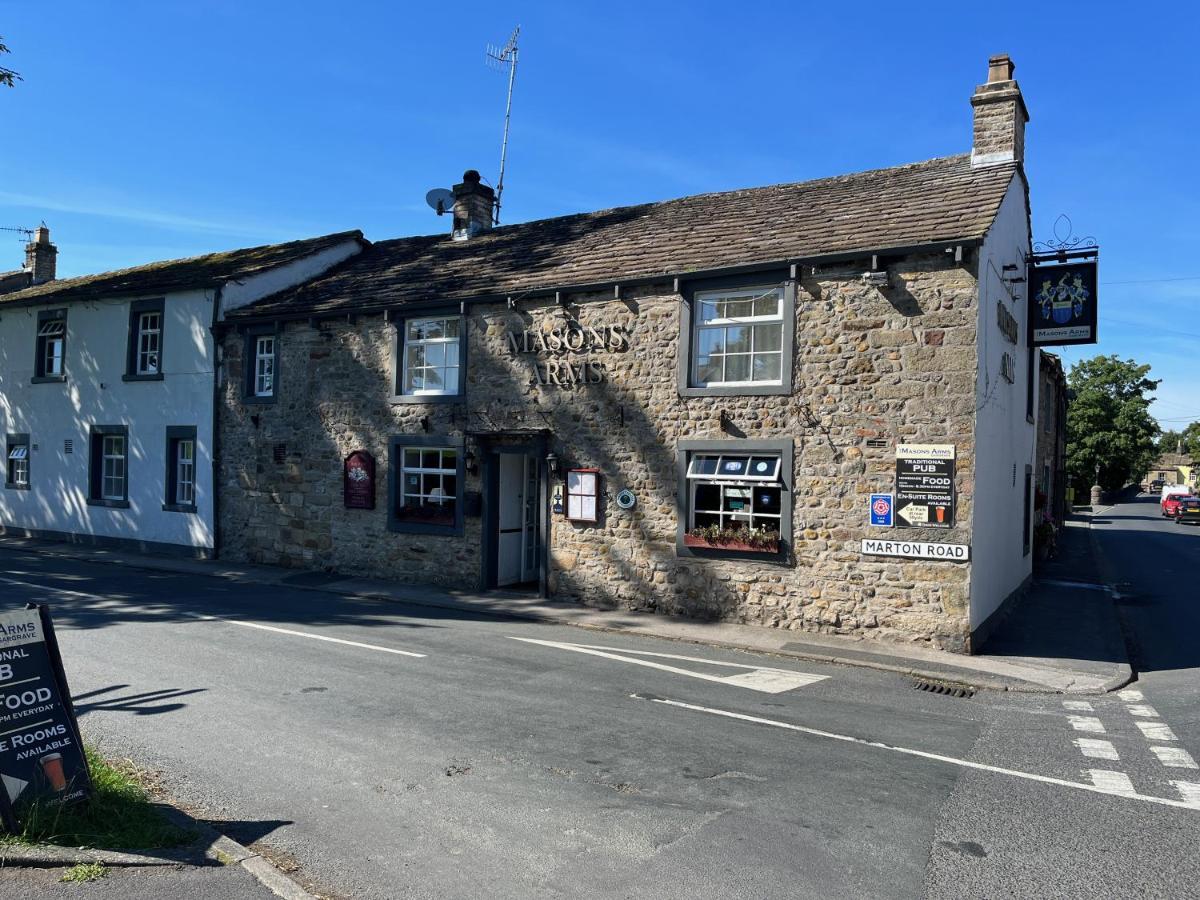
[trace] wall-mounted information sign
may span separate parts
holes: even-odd
[[[9,832],[19,830],[21,820],[33,804],[59,806],[86,800],[93,790],[50,617],[44,605],[36,608],[0,613],[0,816]]]
[[[1097,282],[1098,262],[1096,258],[1066,263],[1059,262],[1055,259],[1041,259],[1034,257],[1028,266],[1029,322],[1029,347],[1089,344],[1097,342]]]
[[[595,469],[574,469],[567,472],[566,493],[566,518],[574,521],[591,522],[598,522],[599,476],[599,471]]]
[[[344,461],[344,471],[343,488],[345,509],[375,509],[375,460],[370,453],[361,450],[352,452]]]
[[[954,523],[955,446],[951,445],[902,444],[896,447],[896,486],[895,509],[896,524],[901,527],[951,528]]]

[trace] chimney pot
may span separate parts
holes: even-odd
[[[1013,80],[1013,74],[1015,70],[1015,65],[1007,54],[1001,54],[989,57],[989,64],[988,83],[994,83]]]

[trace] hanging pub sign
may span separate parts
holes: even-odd
[[[1092,250],[1090,259],[1070,259],[1083,254],[1032,256],[1028,266],[1029,323],[1028,344],[1032,347],[1090,344],[1097,342],[1097,281],[1098,259]]]
[[[0,814],[5,828],[14,833],[33,805],[58,807],[84,801],[92,794],[92,785],[49,612],[44,605],[0,614]]]
[[[344,507],[348,509],[360,509],[373,510],[375,506],[375,460],[368,451],[353,451],[344,461],[344,476],[343,481]]]

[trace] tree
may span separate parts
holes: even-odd
[[[1099,483],[1104,490],[1115,491],[1140,478],[1146,472],[1157,456],[1157,441],[1161,429],[1147,411],[1159,382],[1148,378],[1150,367],[1112,355],[1095,357],[1075,364],[1068,375],[1068,384],[1073,394],[1067,417],[1067,470],[1077,490],[1086,491],[1096,480],[1099,466]]]
[[[1163,431],[1157,442],[1157,451],[1159,455],[1176,453],[1183,435],[1182,432],[1174,430]]]
[[[15,81],[22,80],[21,76],[16,72],[0,65],[0,83],[12,88],[15,84]],[[10,52],[3,40],[3,36],[0,36],[0,55],[5,54]]]
[[[1183,452],[1190,455],[1193,459],[1200,460],[1200,421],[1195,421],[1188,425],[1181,434],[1181,438],[1183,445]]]

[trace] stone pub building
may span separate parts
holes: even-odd
[[[386,577],[469,590],[522,589],[583,603],[807,630],[917,641],[968,653],[1029,578],[1038,361],[1025,342],[1024,262],[1030,250],[1028,186],[1022,165],[1027,112],[1008,57],[1000,56],[971,98],[974,126],[971,152],[888,169],[492,227],[493,192],[471,171],[455,186],[452,233],[379,241],[316,279],[231,312],[223,331],[219,539],[226,558]],[[898,449],[931,445],[953,456],[953,507],[908,528],[870,526],[870,496],[895,490]],[[970,548],[955,558],[910,558],[913,542]],[[897,541],[895,555],[865,552],[864,540]]]

